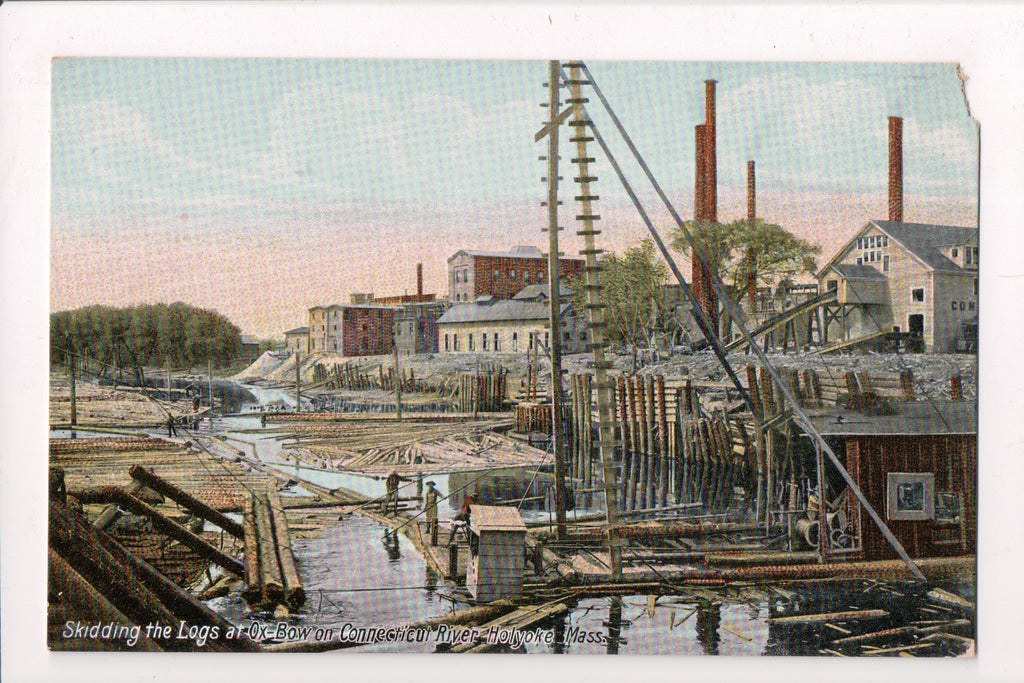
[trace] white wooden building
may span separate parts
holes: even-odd
[[[490,296],[482,296],[469,303],[454,305],[438,319],[438,352],[443,353],[526,353],[532,351],[535,345],[540,344],[545,348],[550,348],[549,304],[544,285],[526,288],[512,300],[496,300]],[[563,353],[579,353],[586,345],[586,329],[573,313],[568,289],[563,287],[560,292],[564,292],[560,310]]]
[[[827,322],[829,340],[842,336],[852,339],[880,332],[908,332],[920,339],[926,353],[946,353],[968,350],[976,337],[978,308],[978,232],[977,228],[870,220],[817,274],[821,291],[836,291],[838,304],[843,308],[842,320],[834,317]]]

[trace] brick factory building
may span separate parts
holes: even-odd
[[[449,296],[452,303],[466,303],[475,301],[482,296],[490,296],[497,300],[508,300],[527,286],[548,283],[548,265],[546,255],[536,248],[528,246],[517,246],[506,252],[497,252],[473,250],[460,250],[448,258],[449,282]],[[580,259],[559,258],[559,274],[562,279],[582,279],[584,270],[584,261]]]
[[[393,351],[395,316],[396,312],[394,308],[383,306],[351,304],[309,308],[309,351],[313,353],[322,352],[338,354],[344,356],[362,356],[387,354]]]

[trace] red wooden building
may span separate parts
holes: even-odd
[[[966,401],[931,400],[895,403],[897,414],[874,416],[839,408],[811,416],[815,426],[827,440],[871,505],[911,556],[916,558],[971,555],[976,553],[977,468],[977,428],[976,403]],[[860,514],[861,558],[867,560],[893,559],[899,557],[867,514]],[[847,507],[856,519],[855,497],[846,495]],[[837,488],[837,476],[830,476],[833,490]]]

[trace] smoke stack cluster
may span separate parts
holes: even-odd
[[[423,263],[417,263],[416,270],[416,293],[418,297],[422,297],[423,293]]]
[[[717,177],[715,80],[705,80],[705,123],[695,127],[695,168],[694,217],[697,222],[717,222]],[[691,285],[702,312],[713,327],[717,329],[717,296],[712,283],[712,274],[709,268],[701,263],[695,252],[691,257]]]
[[[889,125],[888,149],[889,153],[888,216],[888,221],[903,222],[903,177],[902,118],[891,115],[888,119]]]

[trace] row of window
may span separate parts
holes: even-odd
[[[869,236],[867,237],[858,238],[857,243],[857,249],[863,250],[866,249],[874,249],[888,246],[888,236]]]
[[[883,272],[889,272],[890,259],[889,255],[883,255],[880,250],[865,252],[862,257],[858,257],[857,264],[861,265],[865,263],[882,262],[883,266],[882,268]]]
[[[485,352],[489,351],[498,352],[502,351],[498,332],[486,333],[469,333],[465,335],[466,351],[475,351],[477,340],[481,345],[481,350]],[[444,351],[461,351],[460,344],[460,335],[456,333],[445,333],[444,338]],[[539,333],[531,332],[527,336],[527,351],[534,350],[535,340],[539,340]],[[511,335],[511,353],[517,353],[519,349],[519,333],[514,331]],[[550,342],[550,332],[544,332],[543,345],[548,348]],[[571,334],[565,331],[564,336],[567,343],[571,341]]]

